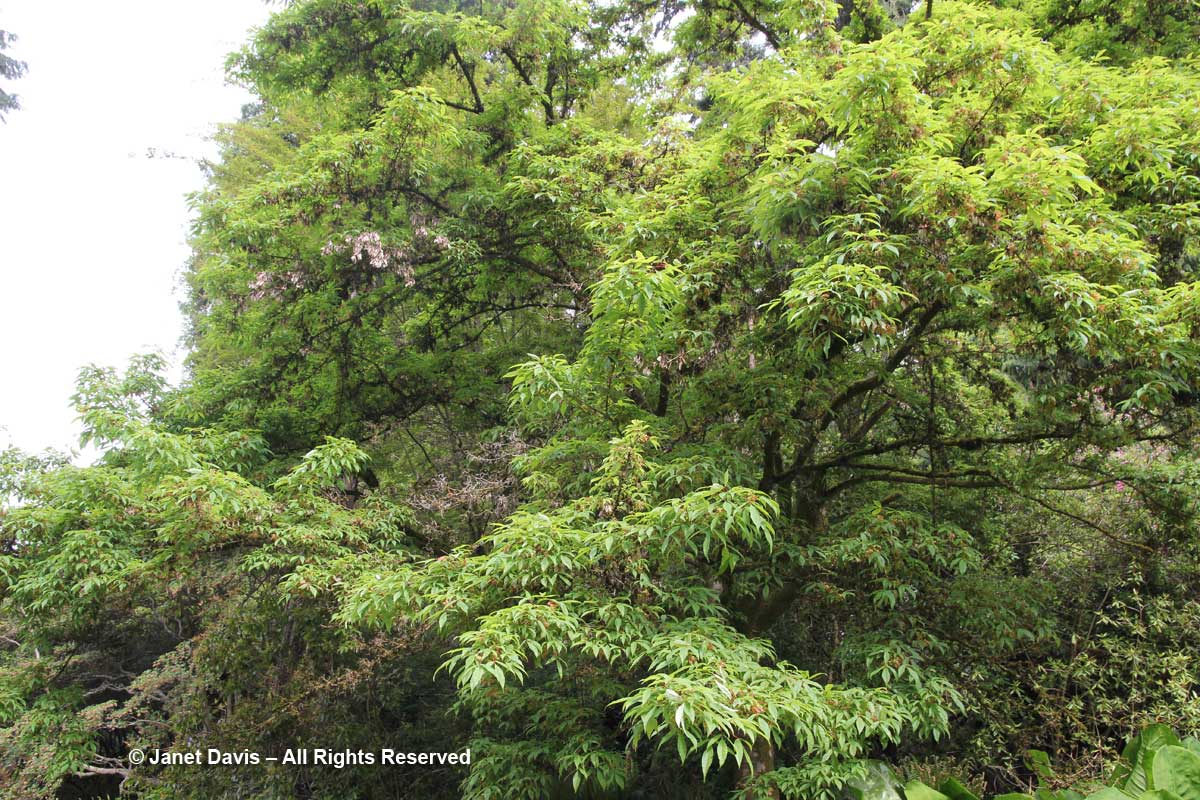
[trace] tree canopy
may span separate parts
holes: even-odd
[[[8,450],[0,473],[0,797],[653,797],[834,798],[873,775],[879,758],[922,777],[956,774],[986,792],[1059,788],[1023,758],[1030,747],[1053,751],[1064,784],[1100,778],[1103,756],[1149,722],[1200,731],[1197,379],[1200,372],[1200,70],[1195,9],[1185,2],[930,2],[908,12],[895,3],[744,0],[655,3],[542,0],[484,3],[307,0],[282,7],[228,66],[260,99],[220,133],[222,152],[195,204],[193,256],[187,270],[188,379],[169,388],[157,357],[82,371],[75,405],[102,458],[90,467]],[[129,748],[281,753],[288,748],[376,749],[401,743],[409,750],[472,750],[468,767],[130,765]]]

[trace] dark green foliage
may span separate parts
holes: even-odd
[[[1182,741],[1165,725],[1151,725],[1130,740],[1104,786],[1085,794],[1078,790],[1053,788],[1063,780],[1051,769],[1049,756],[1043,751],[1033,750],[1028,753],[1028,761],[1039,787],[1031,793],[1009,793],[993,796],[992,800],[1183,800],[1200,797],[1200,740],[1190,737]],[[885,764],[875,763],[867,778],[852,781],[846,790],[851,800],[891,800],[902,797],[906,800],[979,800],[979,797],[953,778],[946,778],[936,790],[918,779],[903,785]]]

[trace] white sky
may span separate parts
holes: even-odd
[[[249,28],[262,23],[271,11],[261,0],[0,0],[0,28],[20,37],[6,54],[28,63],[28,74],[4,87],[18,96],[22,107],[0,124],[0,428],[0,447],[10,442],[28,450],[76,447],[79,430],[68,402],[78,368],[89,363],[123,367],[131,354],[159,349],[178,363],[182,326],[177,285],[189,252],[185,243],[190,216],[184,195],[203,185],[194,158],[216,152],[207,138],[219,122],[235,120],[250,94],[223,83],[224,56],[244,42]],[[186,158],[146,157],[148,148]]]

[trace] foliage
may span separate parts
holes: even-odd
[[[218,136],[223,150],[195,204],[194,256],[187,270],[188,379],[171,389],[156,358],[138,358],[127,372],[84,369],[75,403],[102,460],[88,467],[8,451],[1,460],[0,796],[279,797],[840,797],[849,785],[899,798],[973,795],[1088,784],[1128,731],[1161,722],[1192,731],[1198,723],[1197,386],[1200,382],[1200,88],[1190,16],[1171,5],[937,2],[906,16],[896,4],[801,2],[605,3],[529,0],[495,6],[306,0],[282,7],[229,65],[260,99]],[[379,748],[403,742],[412,750],[472,749],[470,770],[131,767],[127,748],[281,751],[289,747]],[[1165,746],[1150,763],[1134,752],[1113,791],[1187,793],[1188,758]],[[1051,749],[1063,766],[1053,776],[1012,754]],[[929,782],[892,785],[881,757]]]
[[[995,796],[994,800],[1124,800],[1129,797],[1144,800],[1180,800],[1200,796],[1200,741],[1191,736],[1181,741],[1167,726],[1153,725],[1146,728],[1128,742],[1104,787],[1085,795],[1075,789],[1052,789],[1058,778],[1049,765],[1049,756],[1043,751],[1033,750],[1028,753],[1029,764],[1040,786],[1033,794],[1009,793]],[[881,763],[874,765],[869,777],[851,782],[847,792],[853,800],[888,800],[902,796],[908,800],[979,800],[977,796],[955,779],[947,779],[936,790],[919,780],[910,781],[902,786],[888,767]]]
[[[346,479],[361,470],[367,456],[349,441],[330,438],[275,478],[262,438],[252,433],[203,430],[169,433],[148,420],[162,385],[154,359],[135,362],[123,376],[106,369],[84,371],[76,400],[88,437],[109,447],[101,462],[91,467],[20,463],[5,472],[21,502],[5,512],[6,551],[0,560],[6,624],[1,687],[3,797],[54,796],[58,783],[84,777],[128,776],[123,753],[130,746],[169,746],[175,736],[225,747],[251,732],[259,747],[269,740],[297,743],[316,729],[333,738],[348,723],[362,735],[351,705],[313,694],[322,684],[343,698],[338,681],[354,684],[358,659],[370,658],[379,644],[357,641],[327,628],[319,589],[303,576],[312,565],[338,562],[347,576],[353,565],[406,557],[408,517],[399,508],[374,500],[358,503],[346,490]],[[132,778],[139,796],[208,796],[198,779],[174,778],[169,773]],[[287,794],[297,777],[274,774],[259,784]],[[289,688],[287,678],[304,675],[303,683]]]

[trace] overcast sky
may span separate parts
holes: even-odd
[[[179,364],[179,272],[186,262],[189,215],[185,195],[203,185],[195,159],[215,152],[207,138],[219,122],[235,120],[250,95],[223,82],[224,57],[244,41],[250,28],[263,22],[271,10],[260,0],[116,0],[101,3],[78,0],[0,0],[0,27],[20,37],[6,54],[28,63],[28,74],[4,87],[18,95],[22,107],[0,124],[0,428],[0,447],[10,442],[28,450],[76,446],[79,431],[68,403],[78,368],[84,364],[123,365],[132,354],[158,348]],[[148,151],[178,156],[149,158]]]

